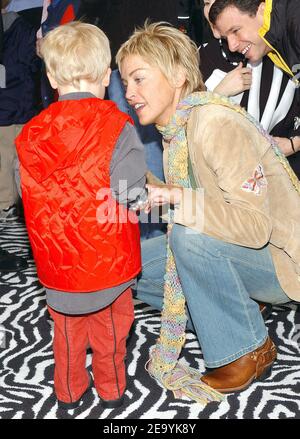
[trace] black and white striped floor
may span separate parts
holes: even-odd
[[[159,313],[144,304],[136,304],[136,318],[128,343],[127,367],[128,371],[128,384],[124,406],[115,410],[102,409],[95,390],[87,394],[79,408],[66,413],[58,409],[53,390],[53,357],[51,345],[53,325],[46,309],[44,290],[37,280],[34,263],[31,259],[30,268],[21,273],[0,274],[0,419],[56,419],[60,418],[95,419],[201,419],[211,418],[218,419],[247,419],[300,418],[300,308],[292,304],[289,308],[276,306],[267,322],[269,332],[278,347],[278,360],[274,366],[271,377],[264,381],[252,384],[249,389],[238,394],[227,396],[223,402],[209,404],[205,407],[187,400],[175,400],[171,392],[167,392],[150,377],[144,367],[148,357],[149,348],[154,344],[158,334],[160,322]],[[29,249],[25,225],[16,223],[0,224],[0,245],[10,251],[24,256],[28,255]],[[198,343],[194,335],[189,332],[181,360],[204,372],[204,365]],[[91,362],[91,354],[88,354],[88,368]]]

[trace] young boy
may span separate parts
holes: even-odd
[[[82,396],[91,385],[91,379],[85,367],[87,345],[93,349],[93,371],[95,386],[105,408],[119,407],[123,401],[126,384],[124,360],[126,349],[126,338],[134,318],[131,288],[140,269],[140,241],[137,220],[134,212],[128,212],[127,207],[140,202],[145,196],[145,174],[146,170],[143,148],[127,115],[119,111],[114,103],[103,100],[105,89],[109,83],[111,58],[108,39],[100,29],[93,25],[75,22],[51,30],[42,42],[41,51],[52,87],[58,89],[59,100],[25,125],[16,142],[20,162],[21,184],[26,222],[40,281],[46,288],[48,309],[54,321],[54,345],[55,367],[54,385],[60,408],[70,409],[78,406]]]

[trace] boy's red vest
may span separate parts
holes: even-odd
[[[49,288],[71,292],[89,292],[112,287],[123,283],[135,277],[141,269],[139,228],[136,215],[117,203],[111,195],[110,186],[110,163],[117,140],[124,126],[131,118],[119,111],[114,103],[95,98],[79,100],[69,100],[57,102],[26,124],[16,141],[20,164],[22,194],[26,223],[40,281]]]

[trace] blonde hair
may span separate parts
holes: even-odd
[[[67,85],[72,83],[77,88],[80,81],[82,79],[92,82],[101,81],[110,65],[111,59],[111,55],[108,38],[98,27],[90,24],[75,21],[56,28],[49,32],[43,39],[41,45],[41,55],[45,62],[47,70],[59,85]]]
[[[201,91],[205,89],[201,73],[199,69],[199,55],[196,44],[184,33],[164,22],[150,23],[146,21],[143,27],[135,30],[132,36],[122,45],[117,54],[116,61],[121,71],[121,65],[125,58],[130,55],[138,55],[151,65],[158,67],[171,84],[174,77],[174,72],[181,66],[186,76],[186,81],[183,87],[182,93],[183,97],[195,91]]]

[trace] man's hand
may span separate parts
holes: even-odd
[[[240,62],[238,66],[233,70],[227,74],[214,90],[215,92],[228,97],[237,95],[245,91],[250,89],[252,82],[252,69],[248,67],[243,67],[242,62]]]
[[[300,142],[300,137],[295,137],[293,141],[294,146],[295,148],[295,152],[293,151],[291,142],[289,138],[278,137],[274,137],[274,138],[278,144],[278,145],[283,153],[287,157],[291,155],[300,150],[299,144]]]

